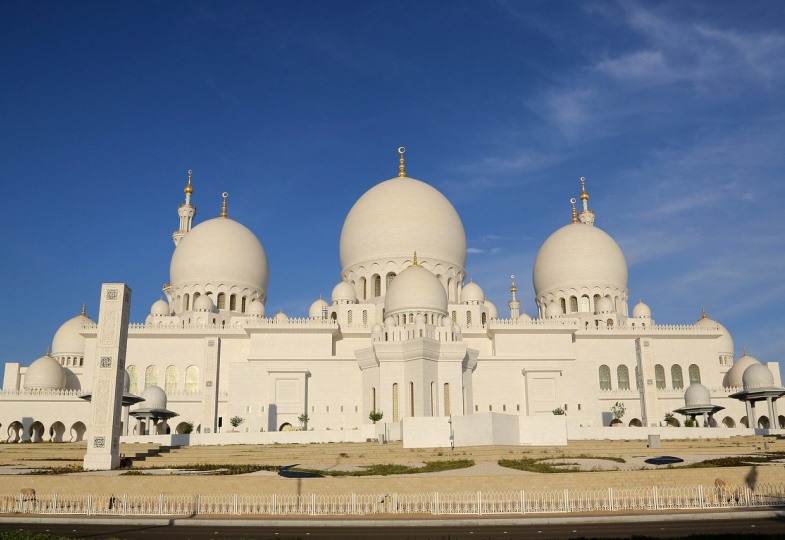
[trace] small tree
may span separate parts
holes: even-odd
[[[189,434],[193,432],[194,426],[194,422],[189,420],[190,421],[186,421],[184,426],[183,427],[183,433],[185,434]]]
[[[369,415],[369,419],[375,424],[375,423],[383,418],[383,412],[379,411],[374,411],[372,410]]]
[[[611,410],[614,420],[621,420],[625,413],[626,409],[625,405],[622,403],[617,401],[611,408]]]
[[[238,427],[246,420],[242,417],[238,416],[234,416],[230,418],[230,423],[232,427],[236,429]]]
[[[307,428],[307,423],[309,420],[309,416],[306,414],[308,413],[304,413],[299,416],[298,415],[298,420],[300,423],[302,428],[305,429]]]
[[[552,411],[553,415],[565,415],[565,410],[561,407],[557,407]]]
[[[675,417],[673,413],[670,412],[665,414],[664,419],[666,423],[667,426],[673,426],[675,421]]]

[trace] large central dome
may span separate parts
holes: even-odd
[[[455,268],[463,273],[466,257],[466,238],[461,220],[453,206],[440,192],[424,182],[406,177],[396,177],[375,186],[369,190],[357,201],[348,214],[342,229],[340,244],[340,259],[345,274],[362,266],[369,267],[375,263],[386,269],[388,261],[410,260],[415,250],[421,264],[427,264],[432,270],[439,264]]]

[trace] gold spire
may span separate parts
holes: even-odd
[[[47,348],[45,356],[51,356],[51,346],[47,346]]]
[[[510,292],[514,294],[517,292],[517,288],[515,284],[515,278],[514,274],[512,275],[511,276],[511,285]]]
[[[192,171],[190,168],[188,171],[188,181],[186,187],[184,188],[184,192],[189,195],[193,193],[193,189],[191,181],[192,177]]]
[[[83,303],[81,313],[82,316],[86,316],[86,303]]]
[[[220,217],[226,218],[227,216],[227,202],[228,192],[223,192],[222,195],[223,200],[222,204],[222,208]]]
[[[405,164],[404,155],[405,151],[405,147],[402,146],[398,148],[399,158],[399,172],[398,177],[406,177]]]
[[[413,257],[413,266],[418,266],[417,254],[415,250]]]
[[[707,318],[706,309],[705,311],[705,306],[702,306],[702,314],[701,319],[705,319]]]
[[[581,190],[580,199],[583,201],[588,201],[589,197],[589,195],[586,191],[585,184],[585,177],[581,176],[580,178],[581,186],[582,192]]]
[[[572,208],[572,223],[576,223],[579,221],[577,216],[576,205],[576,200],[574,197],[570,199],[570,201]]]
[[[747,352],[746,347],[743,347],[743,356],[748,356]]]

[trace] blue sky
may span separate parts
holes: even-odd
[[[6,2],[0,9],[0,180],[4,195],[1,279],[6,286],[0,315],[0,361],[30,362],[44,353],[60,323],[79,313],[83,301],[95,318],[101,282],[124,281],[133,289],[132,321],[142,322],[166,281],[187,169],[193,169],[198,222],[219,215],[221,191],[229,191],[229,214],[257,233],[271,261],[268,310],[301,317],[320,294],[327,297],[339,278],[338,239],[345,215],[364,191],[397,173],[397,146],[407,146],[407,173],[442,190],[462,216],[469,243],[467,271],[502,311],[508,299],[509,275],[516,274],[525,311],[534,313],[531,267],[538,248],[549,234],[570,220],[569,198],[578,195],[580,175],[586,176],[597,225],[617,239],[629,261],[631,302],[646,300],[659,324],[695,323],[703,306],[732,332],[736,347],[764,361],[785,361],[785,231],[781,217],[785,188],[785,2],[489,2],[404,0],[392,2]]]

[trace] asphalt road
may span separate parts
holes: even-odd
[[[426,523],[413,522],[409,525],[367,522],[347,526],[343,524],[332,525],[299,523],[283,525],[279,522],[272,526],[259,519],[259,526],[238,526],[227,520],[225,527],[222,523],[210,522],[209,526],[149,524],[127,525],[108,522],[104,524],[82,524],[78,522],[29,524],[15,523],[0,523],[0,531],[26,530],[32,532],[43,532],[75,538],[103,539],[112,538],[133,540],[176,539],[269,539],[273,540],[314,539],[364,539],[385,540],[398,539],[437,540],[525,539],[628,538],[635,536],[678,538],[692,534],[715,535],[731,538],[741,534],[769,535],[770,539],[785,538],[785,517],[747,518],[727,520],[708,519],[702,520],[672,520],[665,515],[661,521],[649,522],[576,522],[557,524],[527,524],[525,520],[506,520],[505,524],[478,521],[472,524],[461,523],[453,525],[442,521]]]

